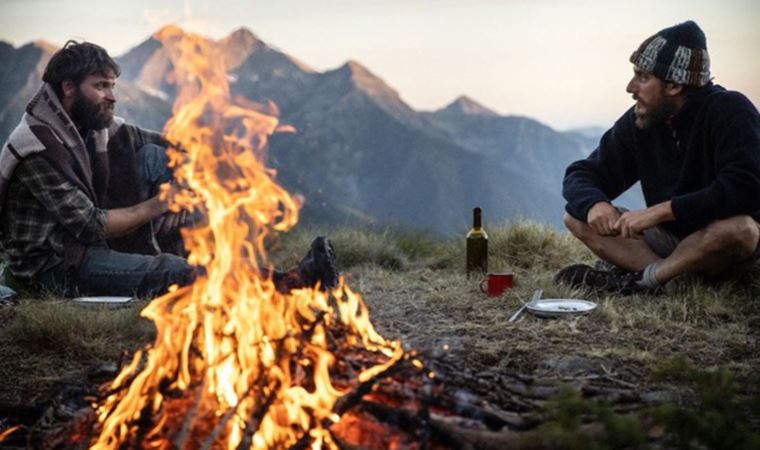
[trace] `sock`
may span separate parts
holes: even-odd
[[[657,280],[655,276],[656,271],[659,261],[647,265],[643,271],[641,280],[637,281],[636,284],[642,287],[654,289],[662,287],[662,286]]]

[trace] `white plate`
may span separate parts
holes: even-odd
[[[540,317],[554,317],[570,315],[575,315],[587,313],[595,309],[597,304],[586,300],[576,299],[543,299],[534,305],[527,305],[527,309],[533,314]]]
[[[73,298],[72,301],[80,305],[93,306],[99,306],[99,305],[115,307],[122,306],[126,306],[135,301],[135,297],[106,296],[96,296],[92,297],[83,297]]]

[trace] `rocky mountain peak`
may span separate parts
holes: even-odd
[[[374,74],[364,66],[355,60],[349,60],[342,66],[336,70],[337,74],[349,81],[357,88],[374,97],[376,96],[391,97],[398,98],[397,92],[389,86],[379,77]]]
[[[142,127],[159,130],[170,116],[176,91],[174,71],[167,49],[155,34],[199,37],[229,64],[232,94],[253,102],[276,102],[285,122],[295,125],[299,133],[278,135],[271,140],[271,160],[288,189],[302,193],[308,199],[304,214],[319,221],[394,224],[447,233],[467,228],[466,218],[474,204],[482,205],[495,220],[516,217],[530,217],[555,223],[562,208],[561,181],[567,164],[582,157],[592,148],[582,132],[561,134],[531,119],[501,115],[464,95],[434,113],[421,113],[411,108],[387,82],[354,59],[326,73],[307,68],[285,52],[265,42],[243,27],[218,40],[200,36],[170,24],[117,59],[122,68],[119,92],[119,114]],[[0,96],[0,143],[5,139],[21,118],[26,104],[38,87],[42,68],[57,46],[39,41],[17,49],[0,41]]]
[[[252,31],[245,27],[240,27],[232,32],[226,37],[222,40],[228,42],[241,44],[242,45],[251,46],[261,41]]]
[[[367,80],[377,77],[373,74],[364,66],[356,60],[349,60],[333,72],[347,79],[358,81]]]
[[[164,35],[182,35],[187,34],[185,30],[179,26],[175,24],[167,24],[160,28],[160,29],[153,33],[152,37],[156,38],[157,36]]]
[[[262,41],[247,28],[241,27],[234,31],[226,37],[219,40],[219,44],[223,51],[228,69],[233,70],[240,66],[250,55],[257,51],[268,48],[266,44]]]
[[[468,96],[463,95],[458,98],[441,110],[436,111],[436,113],[440,113],[475,116],[493,116],[491,117],[499,116],[499,114],[477,102]]]

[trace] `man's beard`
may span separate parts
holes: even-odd
[[[657,98],[655,103],[646,104],[646,112],[640,113],[635,111],[635,124],[638,128],[643,130],[651,127],[656,124],[665,123],[675,113],[677,109],[674,103],[670,102],[664,97]]]
[[[84,96],[80,89],[77,89],[72,106],[72,118],[76,124],[84,129],[93,130],[101,130],[110,126],[113,120],[113,103],[105,101],[99,104],[91,101]]]

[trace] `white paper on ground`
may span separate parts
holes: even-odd
[[[124,305],[129,303],[135,301],[134,297],[106,296],[95,296],[91,297],[78,297],[71,300],[77,303],[89,305]]]

